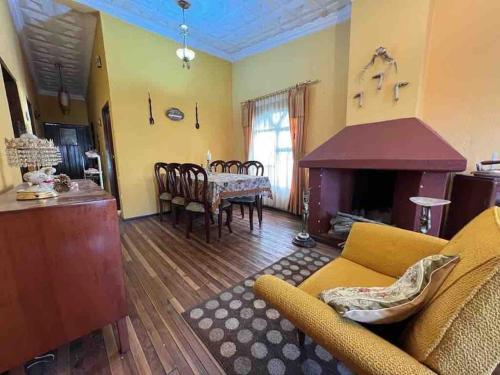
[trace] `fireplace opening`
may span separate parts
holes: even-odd
[[[354,180],[352,200],[352,207],[351,214],[387,224],[392,224],[392,214],[393,200],[397,171],[373,170],[356,170],[354,173]]]

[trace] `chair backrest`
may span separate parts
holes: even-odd
[[[215,172],[225,172],[226,166],[226,162],[222,160],[216,160],[210,163],[210,171]],[[217,170],[219,167],[220,171]]]
[[[180,182],[180,163],[169,163],[167,167],[167,189],[166,191],[170,193],[174,197],[179,196],[183,196],[182,188]]]
[[[168,164],[163,162],[158,162],[154,164],[154,171],[156,180],[158,187],[158,193],[160,194],[165,192],[168,191],[167,182],[167,170]]]
[[[240,173],[250,175],[259,176],[263,176],[264,172],[264,167],[262,163],[258,161],[247,161],[243,163],[242,164],[240,168]]]
[[[242,164],[240,161],[236,160],[231,160],[226,162],[225,172],[228,173],[232,173],[236,174],[240,173],[240,169]]]
[[[449,255],[458,255],[460,260],[431,300],[408,324],[401,338],[402,348],[418,360],[440,374],[487,374],[492,373],[500,358],[500,208],[494,207],[485,211],[473,220],[451,239],[439,253]]]
[[[201,203],[207,205],[208,203],[207,197],[208,185],[208,178],[207,173],[204,168],[196,164],[186,163],[188,164],[182,164],[180,168],[180,172],[181,182],[187,203],[192,202],[196,202]]]

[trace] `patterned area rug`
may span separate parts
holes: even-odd
[[[254,295],[252,288],[257,278],[264,274],[272,274],[293,285],[299,284],[317,270],[333,259],[308,249],[302,249],[280,260],[269,267],[207,301],[185,312],[183,316],[187,322],[228,374],[269,374],[273,375],[294,374],[352,374],[342,363],[335,360],[330,353],[307,337],[303,348],[299,346],[296,329],[290,321],[281,316],[279,312]]]

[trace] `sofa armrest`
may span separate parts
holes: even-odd
[[[406,271],[408,267],[424,257],[438,253],[449,242],[443,239],[411,231],[384,225],[364,223],[355,223],[352,228],[342,253],[343,257],[373,270],[394,277],[399,277]]]
[[[434,372],[400,349],[353,321],[341,317],[329,306],[318,299],[287,283],[271,275],[265,275],[258,278],[254,286],[254,292],[277,309],[299,329],[325,348],[337,359],[343,362],[352,370],[359,374],[393,375],[398,374],[434,374]]]

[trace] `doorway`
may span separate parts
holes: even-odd
[[[17,138],[22,134],[26,133],[26,125],[25,125],[23,112],[16,82],[12,76],[2,64],[0,64],[8,103],[12,124],[14,135]]]
[[[110,189],[110,193],[115,197],[118,209],[120,209],[120,201],[116,170],[115,155],[113,142],[113,138],[109,105],[107,102],[102,109],[102,117],[104,137],[105,170],[109,183]]]
[[[85,152],[94,149],[89,126],[67,125],[52,123],[44,123],[44,133],[46,138],[53,140],[55,145],[58,146],[61,153],[62,162],[56,166],[56,174],[62,173],[67,175],[72,179],[80,179],[84,177],[84,172]]]

